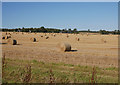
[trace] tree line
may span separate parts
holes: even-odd
[[[50,28],[46,28],[42,26],[43,27],[35,28],[27,28],[21,27],[23,28],[10,29],[6,28],[2,28],[0,31],[7,32],[32,32],[37,33],[37,32],[41,33],[39,32],[46,33],[78,33],[83,32],[90,33],[94,33],[107,34],[120,34],[120,30],[109,31],[103,30],[95,31],[91,31],[90,29],[82,31],[78,31],[75,27],[73,30],[69,28],[70,29],[58,29]]]

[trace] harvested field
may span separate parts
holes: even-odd
[[[102,67],[106,67],[113,66],[117,67],[118,63],[117,61],[118,57],[118,35],[92,35],[86,36],[88,35],[83,35],[83,36],[79,34],[76,35],[72,34],[68,34],[69,36],[69,38],[66,37],[66,34],[55,34],[58,36],[54,37],[50,35],[52,34],[48,34],[38,33],[37,34],[31,33],[30,34],[26,33],[25,32],[23,36],[22,33],[10,33],[12,34],[12,38],[16,39],[19,43],[19,45],[15,46],[13,46],[8,44],[4,44],[2,45],[2,49],[3,53],[5,53],[7,57],[13,58],[28,59],[36,59],[40,61],[51,62],[64,62],[70,64],[93,65],[99,66]],[[70,52],[59,52],[57,46],[57,44],[60,42],[68,42],[71,46],[72,48]],[[36,39],[41,42],[32,43],[30,40],[31,36],[32,37],[36,38]],[[52,38],[48,39],[47,39],[40,37],[42,35],[48,35]],[[80,36],[80,40],[79,42],[75,40],[77,35],[79,38]],[[104,42],[100,40],[104,38],[107,42],[105,44]],[[7,40],[2,40],[3,43],[7,43]],[[3,37],[5,34],[6,33],[2,33]]]
[[[72,65],[89,66],[95,66],[101,68],[109,68],[113,67],[117,68],[118,66],[118,35],[102,35],[98,34],[94,35],[95,34],[89,34],[89,36],[85,34],[75,34],[77,35],[72,34],[68,34],[69,38],[66,37],[66,34],[58,33],[54,34],[56,35],[55,37],[53,36],[49,33],[43,34],[45,33],[24,33],[24,36],[22,32],[16,33],[12,33],[11,31],[11,37],[18,41],[19,42],[18,45],[2,44],[2,51],[3,55],[5,52],[6,58],[7,58],[15,60],[23,60],[30,61],[35,60],[39,62],[50,63],[63,63]],[[57,45],[61,42],[66,42],[70,44],[71,46],[71,51],[65,52],[59,51]],[[39,41],[34,43],[30,41],[30,38],[33,37],[37,39]],[[50,37],[49,39],[46,39],[40,36],[46,36],[46,35]],[[7,43],[7,40],[3,39],[0,43]],[[81,38],[79,42],[76,40],[76,36],[77,37]],[[2,36],[4,36],[7,34],[4,32],[2,32]],[[107,42],[102,42],[105,41]]]

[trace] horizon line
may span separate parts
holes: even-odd
[[[39,28],[43,27],[47,29],[61,29],[59,30],[67,29],[65,30],[72,29],[70,30],[77,29],[79,31],[85,31],[89,29],[91,32],[92,31],[98,31],[102,30],[111,31],[118,30],[120,29],[108,30],[104,29],[94,30],[88,28],[88,29],[84,29],[74,28],[63,28],[51,27],[39,26],[41,27],[24,27],[25,29],[27,28],[31,28],[36,29],[34,28]],[[0,28],[1,29],[18,29],[18,28],[22,29],[23,27],[19,27],[13,28],[4,27]]]

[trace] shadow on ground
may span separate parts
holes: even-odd
[[[78,50],[71,50],[69,51],[65,51],[68,52],[76,52]]]
[[[0,43],[1,44],[8,44],[6,43]]]

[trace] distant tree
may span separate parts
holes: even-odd
[[[76,27],[75,29],[74,27],[73,32],[76,33],[77,31]]]
[[[88,29],[88,32],[90,32],[90,29]]]
[[[40,28],[42,32],[47,32],[47,31],[43,26]]]
[[[18,29],[16,27],[15,32],[18,32]]]
[[[67,29],[63,29],[62,31],[63,33],[67,33],[68,32]]]
[[[45,29],[43,25],[42,27],[39,28],[44,29]]]
[[[25,28],[23,26],[21,30],[23,32],[25,32]]]
[[[18,28],[18,30],[21,30],[21,28]]]
[[[74,27],[73,31],[77,31],[76,27],[75,29]]]
[[[21,28],[24,29],[24,27]]]
[[[109,34],[109,31],[104,30],[100,30],[99,33],[102,34]]]
[[[69,28],[68,31],[70,33],[73,31]]]
[[[68,33],[73,33],[86,32],[96,33],[105,34],[111,34],[109,33],[114,34],[120,34],[120,30],[108,31],[104,30],[94,31],[90,31],[90,29],[83,31],[85,30],[81,31],[77,31],[77,30],[75,27],[72,31],[69,27],[69,29],[65,29],[61,30],[56,28],[46,28],[42,26],[43,27],[35,28],[31,27],[33,28],[23,28],[25,27],[13,29],[6,28],[2,28],[0,29],[4,32],[10,31],[8,32],[18,32],[18,30],[21,30],[23,32],[31,32],[29,31],[34,32],[42,32],[46,33],[45,32],[50,33],[54,32],[52,33],[61,33],[59,32]]]

